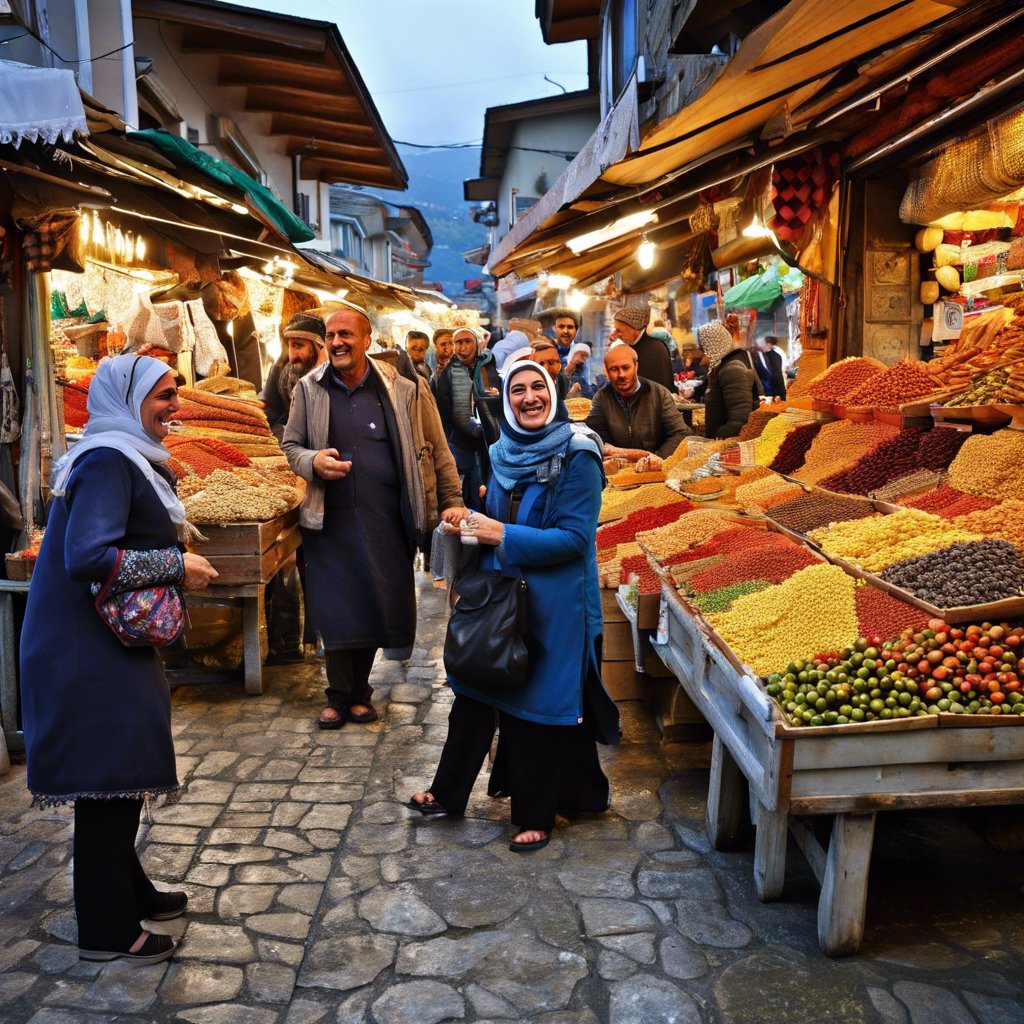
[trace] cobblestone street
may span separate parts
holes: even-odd
[[[483,775],[464,821],[415,817],[401,802],[429,782],[443,741],[450,693],[442,684],[443,595],[423,584],[420,589],[419,645],[408,663],[378,662],[373,675],[381,722],[324,733],[314,723],[322,702],[321,663],[267,670],[263,696],[246,698],[240,686],[179,687],[172,697],[179,777],[188,786],[178,804],[158,807],[139,835],[145,867],[161,885],[182,884],[191,896],[186,917],[154,928],[181,936],[180,950],[168,963],[143,968],[78,962],[71,898],[69,812],[31,809],[22,764],[0,782],[0,1022],[40,1024],[186,1021],[192,1024],[431,1024],[442,1021],[535,1021],[539,1024],[825,1024],[1009,1024],[1024,1021],[1024,855],[998,853],[983,842],[981,817],[926,814],[879,817],[864,946],[856,958],[828,961],[819,952],[816,931],[817,885],[792,843],[784,901],[762,905],[754,895],[751,847],[728,853],[711,851],[703,826],[710,743],[663,744],[645,707],[623,703],[624,743],[602,753],[614,788],[611,813],[560,822],[549,848],[528,857],[508,852],[507,802],[488,799]]]

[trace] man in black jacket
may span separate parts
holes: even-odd
[[[301,312],[293,316],[283,330],[285,351],[272,368],[265,384],[263,394],[267,419],[273,433],[280,442],[289,415],[292,393],[299,379],[326,360],[325,336],[326,332],[324,320],[312,314]]]
[[[610,336],[612,340],[621,340],[634,349],[638,359],[640,377],[657,383],[668,390],[670,394],[674,393],[674,380],[669,350],[665,343],[645,332],[650,318],[650,307],[622,307],[613,314],[615,328]]]
[[[657,383],[638,376],[638,361],[635,351],[625,343],[611,346],[605,356],[604,364],[608,382],[596,392],[585,424],[605,441],[604,452],[605,458],[621,458],[643,463],[641,469],[656,470],[661,467],[662,460],[672,454],[689,431],[668,390]]]

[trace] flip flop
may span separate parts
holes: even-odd
[[[378,720],[379,715],[376,709],[371,707],[367,712],[354,713],[349,707],[348,712],[348,720],[356,724],[367,724]]]
[[[319,729],[330,730],[340,729],[346,722],[348,715],[346,709],[332,708],[339,714],[337,719],[323,719],[323,711],[317,721]]]
[[[448,810],[435,800],[420,802],[411,798],[406,802],[405,806],[418,812],[425,817],[438,817],[448,815]]]
[[[510,851],[518,853],[525,853],[537,851],[547,846],[550,841],[550,835],[546,835],[543,839],[530,842],[518,843],[514,841],[510,841],[509,846]]]

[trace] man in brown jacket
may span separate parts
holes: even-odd
[[[644,468],[654,470],[660,468],[662,460],[672,454],[686,435],[690,433],[668,390],[659,384],[639,377],[637,353],[627,344],[618,344],[611,347],[605,355],[604,364],[608,382],[596,392],[585,424],[603,439],[605,458],[621,458],[636,462],[643,460]]]

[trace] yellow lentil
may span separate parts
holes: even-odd
[[[761,675],[766,675],[797,659],[804,659],[825,651],[840,650],[855,641],[859,632],[855,595],[856,581],[837,566],[823,563],[800,570],[783,583],[737,598],[728,611],[707,618],[741,661]]]
[[[759,500],[780,491],[789,490],[800,485],[794,485],[779,475],[772,474],[741,485],[735,490],[735,500],[744,507],[758,506]]]
[[[778,415],[768,421],[760,435],[754,442],[754,459],[758,465],[767,466],[774,460],[787,434],[795,429],[796,423],[786,416]]]
[[[868,572],[878,573],[896,562],[946,547],[956,542],[982,539],[981,535],[959,527],[940,517],[917,509],[902,509],[894,514],[834,523],[811,532],[810,537],[820,544],[823,551],[853,564]]]

